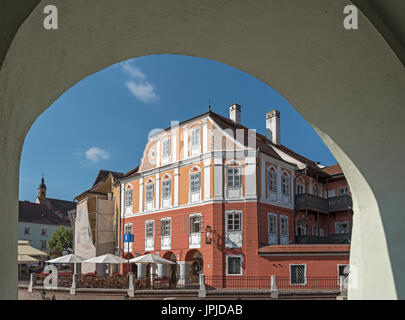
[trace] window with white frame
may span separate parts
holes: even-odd
[[[241,231],[241,212],[233,211],[232,212],[228,212],[226,215],[227,225],[227,231]]]
[[[171,197],[171,179],[166,179],[162,181],[162,199],[167,199]]]
[[[163,237],[167,237],[171,235],[171,219],[162,219],[161,222],[161,236]]]
[[[191,131],[191,147],[190,145],[191,151],[191,155],[196,154],[200,152],[200,144],[201,146],[200,137],[200,128],[196,128]]]
[[[200,181],[200,176],[201,176],[200,172],[195,172],[197,173],[192,173],[190,176],[190,192],[192,193],[196,192],[200,192],[200,186],[201,188]]]
[[[164,162],[169,161],[171,154],[171,141],[170,137],[163,140],[162,145],[162,159]]]
[[[192,215],[194,216],[190,216],[190,233],[200,233],[201,231],[201,216],[199,215]]]
[[[304,185],[302,184],[297,184],[297,194],[304,194]]]
[[[286,216],[280,216],[280,234],[283,235],[288,235],[289,231],[288,233],[288,217]]]
[[[241,176],[240,167],[227,167],[227,184],[228,188],[240,188],[241,184]]]
[[[151,183],[146,185],[146,202],[153,202],[154,198],[154,187],[153,183]]]
[[[45,229],[41,229],[41,236],[47,236],[47,230]]]
[[[277,192],[277,175],[274,171],[270,170],[269,169],[268,176],[268,187],[270,192]]]
[[[302,285],[306,284],[306,265],[304,264],[298,264],[294,265],[290,265],[290,283],[293,285]]]
[[[131,206],[132,204],[132,188],[130,188],[125,190],[125,205],[127,206]]]
[[[154,236],[154,221],[146,221],[145,224],[145,237],[148,238],[153,238]]]
[[[242,256],[232,256],[228,255],[227,258],[227,275],[241,275],[243,274],[242,265]]]
[[[289,194],[290,183],[289,179],[290,180],[288,176],[287,175],[283,175],[282,178],[282,194],[288,196]]]
[[[45,241],[41,241],[41,249],[43,250],[47,249],[47,242]]]
[[[268,217],[268,232],[271,233],[276,233],[277,231],[277,215],[275,214],[269,214]]]
[[[278,244],[277,225],[277,215],[274,213],[268,213],[268,244],[273,245]]]
[[[342,234],[349,233],[350,231],[349,225],[349,221],[346,221],[342,222],[336,222],[335,225],[335,230],[336,234]]]

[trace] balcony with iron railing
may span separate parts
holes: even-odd
[[[295,197],[295,204],[296,210],[300,211],[301,210],[309,210],[327,213],[329,212],[328,200],[311,194],[305,193],[301,194],[296,194]]]
[[[331,213],[335,212],[351,210],[352,208],[352,200],[350,195],[346,195],[329,198],[328,199],[322,198],[311,194],[306,193],[302,194],[295,194],[295,206],[297,211],[304,210],[308,210],[320,212],[325,213]]]

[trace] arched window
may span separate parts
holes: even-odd
[[[190,191],[191,193],[195,193],[200,192],[201,186],[201,174],[198,168],[194,167],[191,172],[190,175]]]
[[[152,202],[153,202],[154,198],[154,184],[152,179],[148,179],[146,183],[146,187],[145,189],[146,195],[145,199],[147,203]]]
[[[268,171],[268,188],[269,192],[277,192],[277,173],[276,173],[274,168],[272,166]]]
[[[282,177],[282,194],[287,196],[289,195],[290,185],[290,180],[288,174],[284,172],[283,176]]]
[[[163,179],[162,180],[162,199],[167,199],[171,197],[171,178],[169,175],[165,175]]]
[[[128,185],[125,191],[125,206],[132,206],[132,197],[133,191],[132,191],[133,189],[129,186]]]

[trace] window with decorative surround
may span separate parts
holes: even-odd
[[[289,178],[285,173],[282,177],[282,193],[283,195],[287,195],[288,197],[289,193],[289,189],[290,185]]]
[[[231,211],[225,211],[225,246],[228,248],[242,248],[242,211],[233,210]]]
[[[290,265],[290,284],[293,285],[305,285],[306,283],[306,265],[304,264],[298,264],[294,265]]]
[[[145,198],[146,206],[146,210],[152,210],[154,206],[154,186],[153,181],[149,181],[146,185],[145,190],[146,195]]]
[[[162,145],[162,163],[166,163],[170,162],[171,152],[171,139],[170,137],[163,140]]]
[[[202,222],[202,217],[200,213],[194,213],[189,216],[189,248],[200,248],[201,246],[201,242]]]
[[[268,187],[270,192],[277,192],[277,175],[273,170],[269,170],[268,175]]]
[[[161,234],[163,237],[167,236],[171,236],[171,219],[162,219],[161,222]]]
[[[191,130],[191,140],[190,151],[191,155],[199,154],[201,151],[201,137],[200,128],[196,128]]]
[[[145,251],[154,250],[154,221],[145,221]]]
[[[129,188],[125,190],[125,205],[128,206],[132,206],[132,188]]]
[[[165,218],[161,219],[161,248],[162,250],[166,250],[171,249],[171,219],[169,218]]]
[[[242,196],[242,167],[238,162],[234,161],[230,162],[232,163],[227,164],[225,169],[226,177],[226,197],[229,198],[241,198]]]
[[[285,244],[289,244],[289,227],[288,216],[282,215],[280,217],[280,244],[285,245]]]
[[[168,207],[171,205],[171,180],[170,176],[167,175],[163,178],[162,183],[162,206],[163,208]]]
[[[193,167],[190,173],[190,184],[189,201],[190,203],[195,202],[197,202],[201,200],[201,173],[199,168],[197,167]]]

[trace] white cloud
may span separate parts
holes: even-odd
[[[97,147],[90,147],[85,153],[87,159],[95,163],[98,163],[101,159],[104,160],[110,159],[109,158],[110,156],[108,152],[107,151]]]
[[[146,75],[138,68],[134,66],[128,62],[125,62],[121,64],[123,71],[128,74],[133,78],[138,80],[145,81],[146,79]]]
[[[154,101],[158,100],[158,97],[154,90],[154,86],[151,83],[147,82],[138,84],[133,81],[127,81],[125,84],[135,97],[142,101],[146,103],[154,102]]]
[[[126,86],[135,97],[145,103],[149,103],[157,101],[159,98],[155,90],[155,86],[147,80],[147,77],[140,69],[129,62],[125,62],[121,64],[123,72],[128,75],[130,79],[124,83]]]

